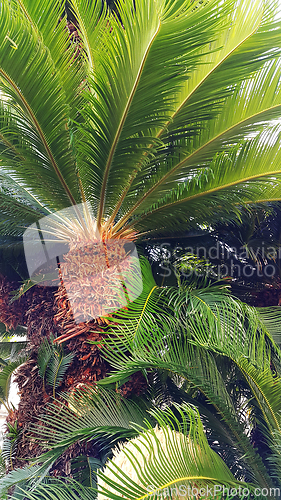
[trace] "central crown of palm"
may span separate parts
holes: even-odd
[[[94,225],[103,238],[129,238],[165,234],[218,220],[239,211],[241,204],[280,199],[281,155],[279,145],[281,106],[280,68],[281,30],[276,11],[278,2],[255,0],[222,1],[166,0],[125,0],[118,3],[118,17],[108,10],[101,1],[71,0],[69,6],[76,21],[79,39],[75,41],[70,36],[62,3],[58,0],[4,0],[0,7],[0,83],[1,95],[0,124],[1,191],[0,196],[1,217],[0,232],[20,238],[27,226],[43,217],[72,205],[86,203],[94,213]],[[77,240],[77,229],[88,239],[93,219],[78,219],[72,237]]]

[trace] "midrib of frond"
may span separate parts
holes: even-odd
[[[130,218],[137,209],[148,197],[153,191],[167,180],[177,170],[182,167],[187,163],[194,157],[208,147],[213,143],[221,138],[232,130],[243,125],[257,117],[269,111],[276,109],[281,108],[281,103],[271,107],[254,114],[226,129],[196,150],[192,152],[189,156],[180,162],[168,172],[153,186],[149,189],[146,193],[119,222],[115,225],[114,229],[116,233],[121,226]],[[187,198],[183,200],[178,200],[173,203],[165,205],[165,207],[191,199],[213,191],[237,184],[241,181],[235,181],[224,186],[216,188],[207,192],[197,194]],[[281,170],[273,172],[269,172],[265,174],[258,174],[247,179],[248,178],[243,179],[242,182],[255,178],[261,177],[267,175],[273,175],[279,173],[280,175]],[[128,225],[127,228],[131,226],[132,225]]]
[[[270,197],[265,199],[261,199],[255,200],[255,204],[260,203],[265,203],[281,201],[281,194],[280,192],[280,197],[270,198]],[[244,204],[248,205],[254,203],[251,201],[245,201]]]
[[[33,22],[33,21],[26,8],[22,1],[23,0],[18,0],[18,4],[19,4],[25,16],[29,22],[33,29],[35,29],[38,37],[41,42],[40,34],[39,36],[38,30],[36,26]]]
[[[206,481],[221,482],[221,479],[217,477],[213,476],[213,477],[197,475],[190,476],[180,477],[179,477],[165,484],[160,486],[151,492],[137,498],[136,500],[143,500],[150,497],[151,495],[155,495],[158,492],[175,484],[180,482],[181,481]],[[229,481],[226,481],[227,484],[236,484],[237,486],[238,481],[233,480],[233,482]]]
[[[272,417],[277,429],[279,432],[281,431],[280,426],[277,419],[274,411],[269,401],[261,387],[259,383],[242,367],[240,363],[234,360],[233,360],[237,365],[242,372],[244,374],[245,378],[249,378],[258,390],[262,396]],[[262,405],[260,404],[257,392],[256,392],[252,386],[250,386],[253,394],[260,408],[265,419],[270,427],[270,423],[268,418]],[[270,430],[270,431],[272,435],[272,431]]]
[[[155,209],[148,212],[148,213],[141,216],[136,220],[130,224],[126,225],[124,229],[127,230],[135,226],[135,224],[143,220],[147,217],[149,217],[153,214],[167,208],[171,207],[197,199],[223,190],[228,188],[237,186],[237,185],[257,179],[269,176],[280,175],[281,173],[281,169],[276,171],[270,171],[262,174],[258,174],[239,179],[229,183],[221,185],[211,189],[183,198],[179,200],[175,200],[174,202],[165,204]],[[118,234],[122,234],[122,230],[118,233]],[[249,201],[248,204],[253,202],[254,201]],[[268,199],[263,201],[269,201]],[[255,203],[259,203],[256,200]]]
[[[61,354],[61,356],[58,363],[56,370],[54,374],[53,391],[53,397],[55,400],[55,394],[57,379],[61,365],[63,360],[63,356]]]
[[[124,110],[117,130],[110,150],[105,168],[105,171],[102,184],[100,200],[98,209],[97,222],[97,226],[99,230],[101,228],[103,212],[105,203],[106,188],[110,170],[115,151],[128,113],[134,96],[138,86],[143,70],[146,61],[150,50],[154,41],[158,34],[161,26],[161,20],[159,19],[158,27],[149,42],[142,59],[136,78],[129,97]]]
[[[159,132],[156,137],[159,138],[164,133],[168,126],[172,123],[176,116],[181,110],[191,97],[204,83],[208,79],[227,59],[233,53],[244,43],[252,36],[254,35],[259,28],[263,15],[263,11],[255,29],[235,46],[216,64],[194,88],[183,101],[173,114],[171,118]]]
[[[141,312],[136,328],[134,335],[134,339],[136,334],[142,319],[146,308],[150,298],[155,289],[158,288],[156,284],[150,291],[147,297],[144,305]]]
[[[3,77],[12,87],[20,99],[32,121],[38,133],[42,143],[51,162],[53,168],[70,201],[72,205],[76,205],[76,201],[73,196],[66,183],[57,165],[49,146],[44,134],[36,117],[32,109],[19,89],[15,83],[3,69],[4,68],[0,68],[0,73]]]
[[[226,61],[229,56],[233,53],[244,43],[257,31],[260,26],[261,21],[263,16],[263,11],[255,29],[234,47],[216,64],[194,88],[183,101],[178,107],[169,120],[159,132],[156,136],[159,139],[181,110],[188,101],[192,96],[215,71]],[[133,182],[138,171],[137,167],[133,173],[126,187],[125,193],[123,193],[119,202],[110,219],[110,223],[114,219],[123,202],[125,197],[131,186],[132,182]],[[153,145],[148,146],[151,148]],[[144,157],[145,155],[148,153],[144,153]],[[139,167],[140,163],[139,162],[138,167]]]
[[[92,72],[94,68],[94,61],[93,59],[91,47],[87,31],[79,10],[76,0],[72,0],[73,5],[77,15],[78,13],[79,21],[79,28],[83,36],[85,47],[86,45],[86,50],[89,63],[90,72]]]

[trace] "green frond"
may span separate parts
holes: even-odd
[[[280,332],[281,313],[280,308],[277,306],[275,307],[257,308],[256,310],[260,320],[264,326],[266,330],[271,336],[278,345],[280,346],[281,343]]]
[[[39,2],[35,2],[31,0],[13,0],[16,10],[20,9],[36,33],[39,39],[48,50],[58,73],[62,84],[69,107],[70,118],[74,120],[78,118],[78,108],[83,104],[83,95],[77,90],[81,87],[81,82],[85,76],[85,72],[80,69],[79,65],[73,64],[76,51],[76,47],[70,42],[70,36],[67,27],[64,9],[64,4],[58,0],[50,2],[46,0]]]
[[[281,418],[280,413],[280,401],[279,399],[281,387],[281,378],[274,376],[270,369],[265,370],[261,370],[254,366],[245,358],[242,358],[238,361],[238,365],[248,382],[256,401],[259,406],[270,431],[273,436],[272,432],[276,430],[280,431]]]
[[[7,436],[4,436],[2,448],[1,453],[2,456],[5,461],[7,467],[11,468],[13,471],[13,461],[16,455],[17,447],[17,442],[12,440]]]
[[[231,151],[218,154],[210,163],[207,168],[197,169],[189,174],[187,178],[178,183],[174,189],[168,188],[165,195],[139,215],[132,220],[131,224],[140,231],[145,231],[148,227],[150,233],[163,231],[163,227],[172,228],[178,227],[191,228],[199,224],[205,224],[212,217],[213,224],[228,217],[233,219],[236,209],[237,215],[244,202],[257,202],[262,199],[267,200],[271,195],[275,188],[277,191],[281,177],[280,166],[280,151],[279,146],[280,128],[279,124],[269,127],[255,138],[235,147]],[[261,160],[256,162],[257,155]]]
[[[107,389],[96,389],[85,385],[82,389],[78,389],[72,394],[65,395],[65,403],[60,408],[59,415],[55,404],[48,404],[48,415],[42,416],[41,423],[32,426],[31,430],[40,444],[50,450],[35,460],[43,464],[44,468],[48,464],[52,464],[70,445],[79,441],[101,439],[104,446],[107,442],[112,446],[119,440],[127,439],[136,435],[136,431],[131,428],[131,422],[133,421],[142,426],[145,418],[148,418],[146,411],[148,407],[144,400],[137,398],[136,401],[130,401],[125,399],[115,392]]]
[[[272,448],[272,455],[271,455],[267,458],[268,462],[272,465],[273,471],[272,475],[277,481],[280,479],[281,465],[281,434],[279,430],[277,430],[273,432],[273,436],[271,450]]]
[[[19,109],[14,110],[10,104],[0,104],[0,145],[1,171],[1,190],[5,194],[19,199],[23,205],[31,205],[33,209],[38,211],[38,217],[50,214],[48,203],[51,207],[53,202],[48,201],[49,193],[46,200],[46,191],[50,190],[54,197],[60,196],[60,187],[54,186],[54,175],[52,171],[49,172],[43,156],[40,159],[40,154],[43,154],[40,140],[35,132],[26,121],[26,117],[21,113]],[[38,177],[38,170],[42,171]]]
[[[117,324],[119,329],[121,325],[130,323],[135,326],[135,333],[134,338],[137,334],[138,328],[141,327],[143,317],[152,318],[156,310],[159,314],[163,309],[163,305],[161,302],[161,289],[156,285],[149,262],[140,255],[139,260],[141,268],[142,290],[141,294],[133,301],[128,303],[125,309],[120,309],[113,315],[113,319]],[[112,317],[108,318],[112,323]]]
[[[142,326],[138,332],[138,342],[133,342],[135,329],[133,323],[122,324],[119,330],[115,327],[104,344],[103,354],[116,371],[107,378],[99,381],[98,385],[104,385],[122,380],[140,370],[150,371],[154,369],[165,370],[186,380],[190,387],[197,387],[214,407],[228,427],[231,438],[242,453],[246,455],[254,476],[266,484],[269,480],[267,473],[258,456],[252,447],[239,420],[228,390],[227,382],[221,372],[219,361],[224,356],[237,366],[242,378],[245,378],[271,432],[279,428],[279,378],[273,375],[270,368],[271,353],[272,349],[280,358],[279,351],[254,309],[231,297],[223,290],[212,297],[210,292],[211,288],[204,290],[182,292],[178,290],[166,291],[168,304],[172,303],[178,315],[178,319],[165,318],[155,312],[154,318],[142,318]],[[112,350],[112,343],[115,339],[115,351]]]
[[[37,359],[38,371],[43,380],[43,391],[45,391],[45,377],[48,366],[49,365],[51,360],[54,356],[55,350],[54,345],[49,343],[48,339],[44,338],[38,350]],[[49,373],[53,367],[52,364],[49,369]]]
[[[87,487],[96,487],[97,477],[96,475],[97,469],[102,468],[104,464],[101,460],[83,455],[84,456],[79,456],[71,460],[72,473],[73,479],[77,481],[80,484]]]
[[[49,477],[44,483],[37,485],[35,490],[32,486],[26,486],[18,485],[10,500],[43,500],[52,500],[56,499],[65,500],[92,500],[95,493],[94,489],[86,487],[73,480],[68,479],[67,483],[62,479]]]
[[[180,496],[178,487],[193,487],[202,488],[216,484],[239,488],[239,484],[244,486],[247,484],[237,482],[226,466],[222,459],[209,447],[199,414],[195,409],[187,405],[174,407],[180,414],[181,422],[176,419],[172,410],[160,411],[154,411],[153,415],[159,423],[159,430],[151,428],[142,431],[138,438],[131,441],[121,449],[119,453],[123,455],[133,473],[129,474],[126,470],[122,470],[118,464],[118,451],[115,455],[115,458],[107,463],[104,472],[98,472],[98,499],[117,499],[125,497],[139,500],[149,498],[156,499],[161,493],[176,498]],[[174,487],[178,493],[171,493]],[[247,485],[252,491],[252,485]],[[219,492],[217,497],[223,496]]]
[[[216,2],[211,2],[205,9],[192,9],[190,2],[185,1],[174,12],[170,5],[160,0],[156,4],[143,0],[139,0],[134,7],[133,2],[119,3],[119,9],[122,25],[112,15],[109,19],[109,26],[114,36],[109,37],[107,32],[102,40],[105,49],[98,48],[94,87],[96,94],[88,96],[91,102],[87,112],[90,122],[96,124],[93,129],[88,128],[86,137],[88,144],[82,144],[82,154],[89,157],[87,168],[81,169],[81,177],[90,199],[99,201],[98,223],[101,218],[111,214],[110,207],[114,206],[126,194],[127,185],[146,161],[146,155],[154,152],[154,145],[158,142],[154,131],[162,127],[171,115],[175,98],[190,71],[200,62],[201,54],[196,53],[197,48],[207,44],[217,31],[223,22],[224,13],[230,9],[228,5],[221,6]],[[169,77],[163,78],[163,66]],[[99,165],[104,165],[102,171]]]
[[[3,456],[2,457],[2,453],[0,450],[0,479],[1,479],[6,475],[6,471],[5,462]]]
[[[105,2],[98,0],[93,1],[95,2],[88,2],[85,0],[70,0],[70,8],[77,21],[77,27],[83,48],[85,52],[84,56],[87,67],[86,73],[88,77],[91,77],[96,65],[95,56],[100,46],[100,40],[102,37],[102,32],[105,28],[106,24],[105,21],[106,11]],[[87,83],[91,87],[90,78]]]
[[[159,149],[159,156],[151,160],[137,176],[128,193],[129,208],[117,225],[118,229],[131,217],[137,214],[146,214],[154,204],[167,195],[189,176],[200,167],[208,167],[217,153],[228,149],[266,126],[266,121],[280,117],[280,106],[279,61],[280,45],[275,38],[279,27],[273,16],[274,6],[267,2],[263,13],[261,2],[251,5],[256,13],[249,17],[249,34],[245,33],[245,12],[249,7],[248,2],[239,2],[237,10],[232,13],[238,16],[237,24],[233,21],[232,28],[224,33],[226,40],[226,53],[221,57],[224,50],[220,48],[215,54],[207,57],[210,64],[203,65],[194,71],[195,79],[200,75],[195,86],[192,82],[192,76],[187,82],[191,87],[183,106],[179,106],[179,123],[177,114],[171,121],[171,133],[167,137],[165,147]],[[232,30],[238,32],[237,45],[233,45]],[[133,192],[138,194],[137,202],[130,196]],[[151,226],[152,218],[147,221],[147,227]],[[168,210],[173,213],[173,205]],[[263,160],[261,152],[259,159]],[[164,223],[162,231],[166,230]],[[204,100],[210,104],[206,106]],[[194,213],[191,206],[190,213]]]
[[[63,380],[65,374],[67,370],[71,364],[75,356],[75,353],[64,354],[63,349],[56,348],[52,352],[45,368],[46,378],[47,383],[53,388],[53,396],[55,399],[55,391],[59,386]],[[43,371],[44,366],[47,360],[47,358],[44,364],[41,363],[41,370]],[[48,359],[49,354],[47,350],[45,353]]]
[[[0,85],[10,99],[6,107],[19,110],[20,114],[24,120],[26,136],[36,137],[39,146],[38,155],[38,163],[42,167],[33,171],[33,176],[38,176],[40,170],[43,178],[45,173],[52,175],[54,185],[59,184],[61,199],[57,198],[57,203],[61,208],[80,199],[77,179],[75,173],[75,165],[70,148],[70,140],[67,123],[69,114],[67,101],[61,83],[60,76],[51,57],[47,48],[38,39],[37,32],[30,25],[28,20],[19,8],[10,10],[8,0],[1,4],[0,71],[1,78]],[[23,176],[23,171],[17,170],[18,179]],[[6,33],[10,33],[7,39]]]
[[[45,376],[46,370],[51,358],[52,357],[54,352],[54,345],[49,343],[48,339],[44,338],[39,348],[37,357],[37,361],[39,372],[39,373],[43,379]]]
[[[1,478],[0,485],[0,493],[2,496],[7,493],[8,489],[17,484],[23,483],[34,476],[36,477],[36,475],[39,469],[38,465],[34,466],[26,466],[26,467],[13,470],[7,474],[4,478]]]
[[[19,366],[20,366],[26,361],[27,357],[25,356],[21,356],[20,358],[15,361],[10,362],[10,363],[3,367],[3,368],[0,373],[0,387],[2,395],[3,400],[8,404],[9,394],[10,383],[12,375],[13,375]]]

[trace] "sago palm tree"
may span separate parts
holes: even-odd
[[[122,1],[118,3],[118,16],[108,11],[101,1],[71,0],[68,5],[77,26],[78,38],[70,37],[63,2],[56,0],[4,0],[0,7],[0,76],[1,106],[0,110],[1,208],[0,233],[13,244],[20,240],[29,225],[36,229],[44,217],[50,217],[52,237],[66,246],[64,266],[65,274],[56,297],[55,323],[44,314],[53,308],[53,291],[42,291],[42,287],[35,287],[33,293],[12,304],[13,310],[25,322],[36,351],[44,335],[52,333],[78,353],[80,366],[74,377],[69,374],[65,388],[70,388],[85,379],[96,380],[106,372],[106,364],[95,366],[92,352],[96,353],[102,342],[101,321],[90,314],[93,301],[86,300],[81,286],[75,289],[75,307],[78,315],[83,312],[89,320],[77,324],[73,318],[66,294],[68,275],[79,273],[89,265],[102,268],[97,247],[105,251],[114,242],[112,254],[126,255],[126,242],[182,231],[229,218],[238,217],[242,206],[280,199],[280,146],[281,87],[279,74],[281,45],[278,2],[241,0],[234,1],[150,0]],[[36,355],[19,375],[22,394],[31,389],[36,373]],[[113,292],[109,277],[103,290],[100,278],[95,276],[103,297],[111,299]],[[93,341],[94,350],[83,354],[79,334],[86,341]],[[145,306],[152,300],[156,289],[154,285],[146,290]],[[111,255],[109,251],[104,262],[108,265]],[[1,308],[9,308],[4,299]],[[83,375],[83,362],[88,365]]]

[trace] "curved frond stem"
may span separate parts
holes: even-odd
[[[158,133],[156,137],[160,138],[167,129],[170,124],[171,124],[175,117],[181,110],[188,100],[203,84],[216,70],[216,69],[220,67],[224,61],[226,61],[228,57],[252,36],[258,30],[261,23],[264,12],[263,8],[257,27],[256,25],[255,29],[242,40],[219,61],[202,79],[194,88],[189,94],[183,101],[173,114],[171,118],[165,125]]]
[[[154,290],[158,288],[156,284],[151,290],[148,295],[145,302],[139,318],[136,328],[134,336],[136,335],[138,329],[141,322],[147,305],[152,294]]]
[[[38,35],[39,40],[41,41],[41,39],[40,34],[36,28],[36,27],[33,22],[33,21],[26,8],[22,1],[23,0],[18,0],[18,3],[23,12],[25,16],[28,20],[30,24],[36,31]]]
[[[9,411],[10,413],[11,409],[9,406],[8,402],[6,402],[1,398],[0,397],[0,402],[5,408],[8,413]]]
[[[177,478],[165,484],[149,493],[135,499],[138,500],[143,500],[147,498],[151,495],[153,495],[157,494],[157,492],[164,490],[169,487],[179,482],[180,481],[197,481],[195,480],[201,481],[215,481],[220,482],[218,481],[220,480],[215,477],[199,476],[189,476]],[[232,483],[235,484],[237,483]]]
[[[119,200],[114,209],[111,215],[107,221],[106,222],[106,227],[110,227],[111,224],[114,223],[115,218],[117,215],[123,203],[132,184],[138,172],[138,168],[135,168],[137,169],[134,169],[130,178],[128,181],[126,188],[124,188]],[[147,154],[147,152],[144,152],[143,156],[145,157]],[[138,167],[142,164],[139,161]],[[148,147],[152,147],[152,143],[151,145]]]
[[[135,81],[122,116],[117,130],[111,147],[105,168],[102,185],[98,211],[97,218],[97,226],[99,230],[101,228],[103,212],[105,202],[105,198],[107,182],[115,150],[119,140],[121,133],[133,99],[139,83],[143,70],[146,61],[151,47],[153,43],[159,32],[161,25],[161,21],[159,17],[159,24],[148,45],[143,56],[140,67],[137,74]]]
[[[259,199],[254,202],[256,204],[265,203],[276,202],[281,201],[281,196],[280,198],[276,197],[277,198],[269,198],[271,197],[264,199]],[[249,205],[253,203],[252,201],[245,201],[244,203],[245,205]]]
[[[281,170],[277,170],[279,171],[267,172],[263,174],[259,174],[248,177],[243,178],[238,181],[237,180],[227,184],[205,191],[201,192],[185,198],[167,204],[157,208],[151,211],[147,214],[142,215],[137,221],[144,220],[148,215],[150,216],[154,213],[160,211],[165,208],[165,209],[195,199],[199,198],[206,195],[220,191],[224,189],[248,182],[255,179],[259,179],[271,175],[279,175],[281,172]],[[125,226],[126,230],[130,229],[134,227],[136,221],[135,221]],[[257,203],[257,201],[250,201],[247,203]],[[122,231],[115,234],[122,234]],[[268,199],[263,201],[269,201]]]
[[[3,69],[4,68],[0,68],[0,73],[13,89],[18,96],[27,112],[33,123],[38,133],[42,143],[45,149],[58,178],[64,189],[72,205],[76,205],[77,203],[67,185],[60,171],[53,155],[50,149],[43,132],[37,119],[28,103],[18,87],[15,83]]]
[[[248,121],[252,120],[255,116],[257,118],[261,115],[270,110],[281,108],[280,103],[268,109],[262,111],[235,124],[214,137],[209,141],[202,145],[201,147],[194,151],[187,157],[177,164],[146,192],[144,196],[128,211],[126,215],[122,217],[114,227],[114,234],[116,234],[121,227],[127,222],[134,213],[149,196],[162,184],[177,170],[183,166],[199,153],[200,153],[206,148],[207,148],[216,141],[221,139],[223,136],[228,134],[229,132],[242,125],[246,125]],[[271,172],[260,175],[255,176],[251,176],[251,178],[244,179],[240,182],[244,182],[256,178],[263,177],[269,175],[280,174],[281,170],[279,171]],[[228,186],[222,186],[217,189],[222,189]],[[229,187],[236,184],[236,183],[230,183]],[[205,194],[206,193],[198,193],[198,196]],[[184,200],[178,200],[178,203],[180,203]],[[166,208],[169,204],[160,208]],[[127,228],[132,226],[134,224],[130,224]],[[140,218],[145,218],[145,215]],[[193,196],[197,197],[197,195]]]

